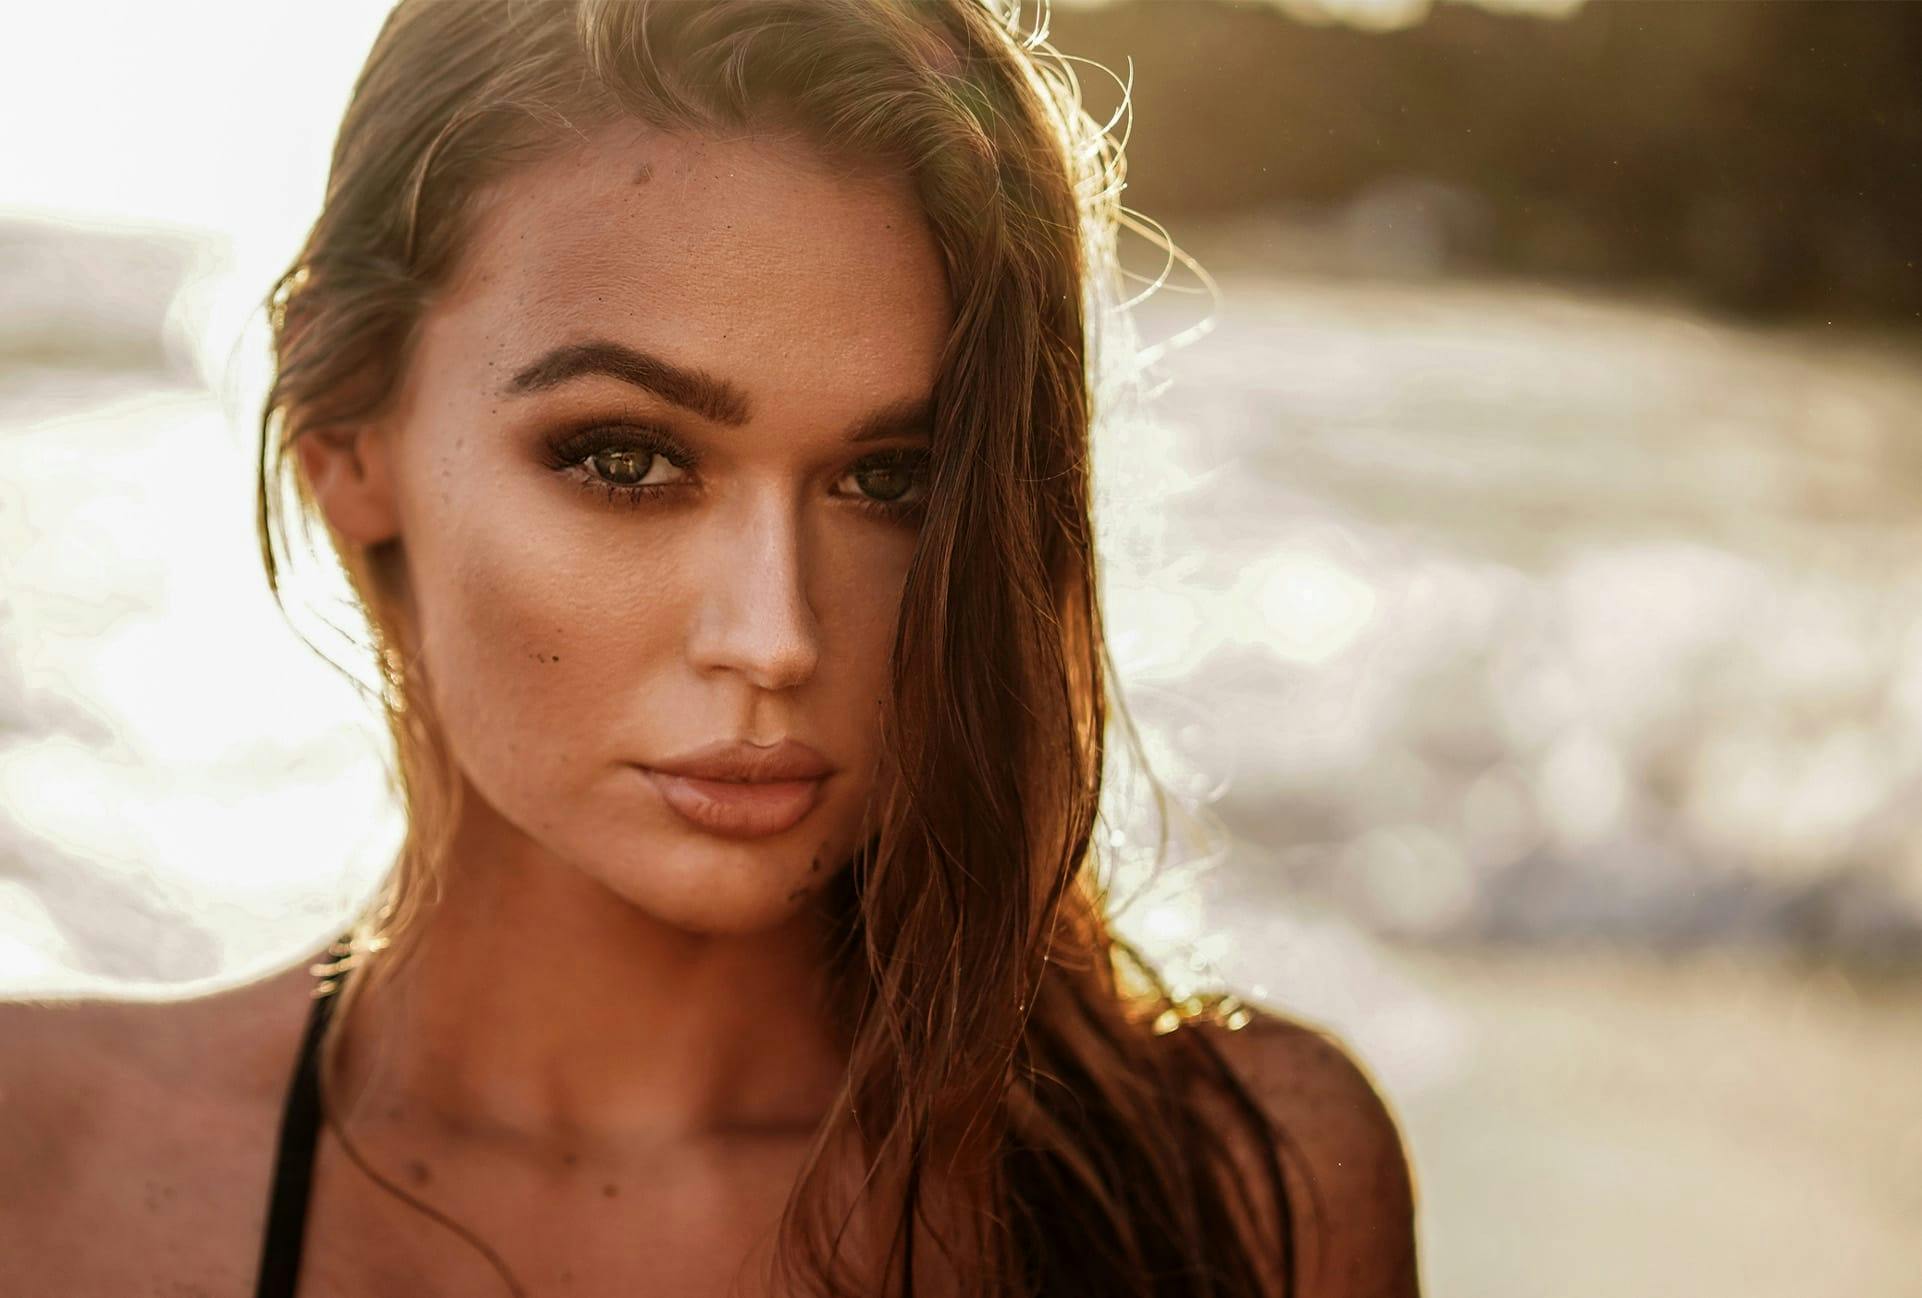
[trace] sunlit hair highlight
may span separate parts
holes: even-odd
[[[686,135],[788,134],[850,167],[892,167],[909,174],[942,256],[955,318],[941,358],[928,508],[904,589],[881,732],[901,778],[875,813],[874,831],[820,899],[838,934],[834,1004],[851,1051],[844,1100],[825,1120],[781,1220],[775,1292],[824,1295],[894,1293],[1219,1296],[1294,1293],[1294,1221],[1279,1165],[1287,1140],[1227,1066],[1209,1031],[1232,1008],[1213,998],[1175,1000],[1148,962],[1109,928],[1112,907],[1095,834],[1111,710],[1140,749],[1112,687],[1097,592],[1089,440],[1117,294],[1123,144],[1085,111],[1070,61],[1046,43],[1048,9],[1011,0],[402,0],[376,39],[344,117],[321,216],[269,299],[276,373],[261,416],[259,523],[263,562],[277,598],[319,522],[373,637],[363,648],[392,743],[406,832],[391,874],[326,972],[353,969],[332,1027],[404,963],[444,879],[461,784],[416,662],[401,542],[361,549],[328,528],[287,449],[379,412],[405,369],[420,319],[452,272],[490,183],[627,117]],[[511,1267],[483,1240],[375,1170],[327,1107],[327,1120],[362,1170],[425,1214],[470,1239],[518,1294]],[[856,1147],[867,1169],[858,1201],[838,1198],[826,1153]],[[322,1052],[323,1098],[337,1065],[333,1030]],[[841,1247],[858,1212],[873,1245]]]

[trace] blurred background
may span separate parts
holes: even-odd
[[[1219,985],[1341,1033],[1401,1118],[1417,1173],[1426,1292],[1451,1298],[1922,1296],[1922,817],[1922,576],[1912,572],[1922,517],[1922,3],[1357,0],[1055,0],[1051,30],[1101,119],[1127,101],[1128,205],[1162,225],[1192,263],[1125,239],[1156,400],[1105,427],[1097,449],[1108,609],[1121,686],[1157,769],[1198,824],[1123,915],[1183,990]],[[317,211],[333,129],[383,2],[217,4],[36,6],[11,14],[0,59],[0,994],[48,996],[234,981],[318,943],[374,886],[400,831],[383,791],[376,726],[279,616],[259,572],[250,465],[265,356],[258,301]],[[1137,851],[1134,783],[1118,773],[1107,808],[1117,861]]]

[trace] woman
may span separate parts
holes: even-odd
[[[781,0],[491,5],[402,1],[377,39],[343,122],[324,210],[272,301],[278,374],[263,417],[262,550],[276,591],[293,556],[285,515],[321,523],[369,618],[409,828],[386,893],[322,964],[172,1007],[9,1012],[6,1253],[29,1293],[409,1294],[1290,1295],[1396,1298],[1416,1292],[1410,1179],[1392,1121],[1362,1072],[1331,1040],[1272,1016],[1175,1004],[1107,928],[1090,845],[1104,752],[1106,668],[1095,590],[1087,463],[1097,299],[1110,285],[1121,159],[1008,0]]]

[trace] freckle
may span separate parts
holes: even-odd
[[[575,1166],[578,1161],[578,1157],[576,1153],[570,1151],[563,1154],[563,1162],[568,1166]]]
[[[407,1169],[410,1179],[416,1184],[425,1184],[431,1180],[431,1170],[423,1160],[414,1159],[407,1162]]]
[[[618,1197],[619,1191],[618,1186],[612,1183],[603,1184],[602,1191],[604,1197],[613,1198]]]

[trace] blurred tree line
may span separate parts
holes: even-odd
[[[1714,306],[1758,316],[1868,317],[1922,325],[1922,4],[1843,0],[1718,3],[1594,0],[1563,19],[1442,3],[1421,23],[1388,32],[1300,20],[1267,0],[1088,0],[1054,6],[1053,43],[1124,75],[1132,55],[1135,80],[1128,205],[1178,227],[1194,219],[1268,214],[1282,224],[1341,212],[1376,236],[1384,257],[1433,261],[1436,269],[1501,271],[1679,288]],[[1105,116],[1120,94],[1096,69],[1076,66],[1091,107]]]

